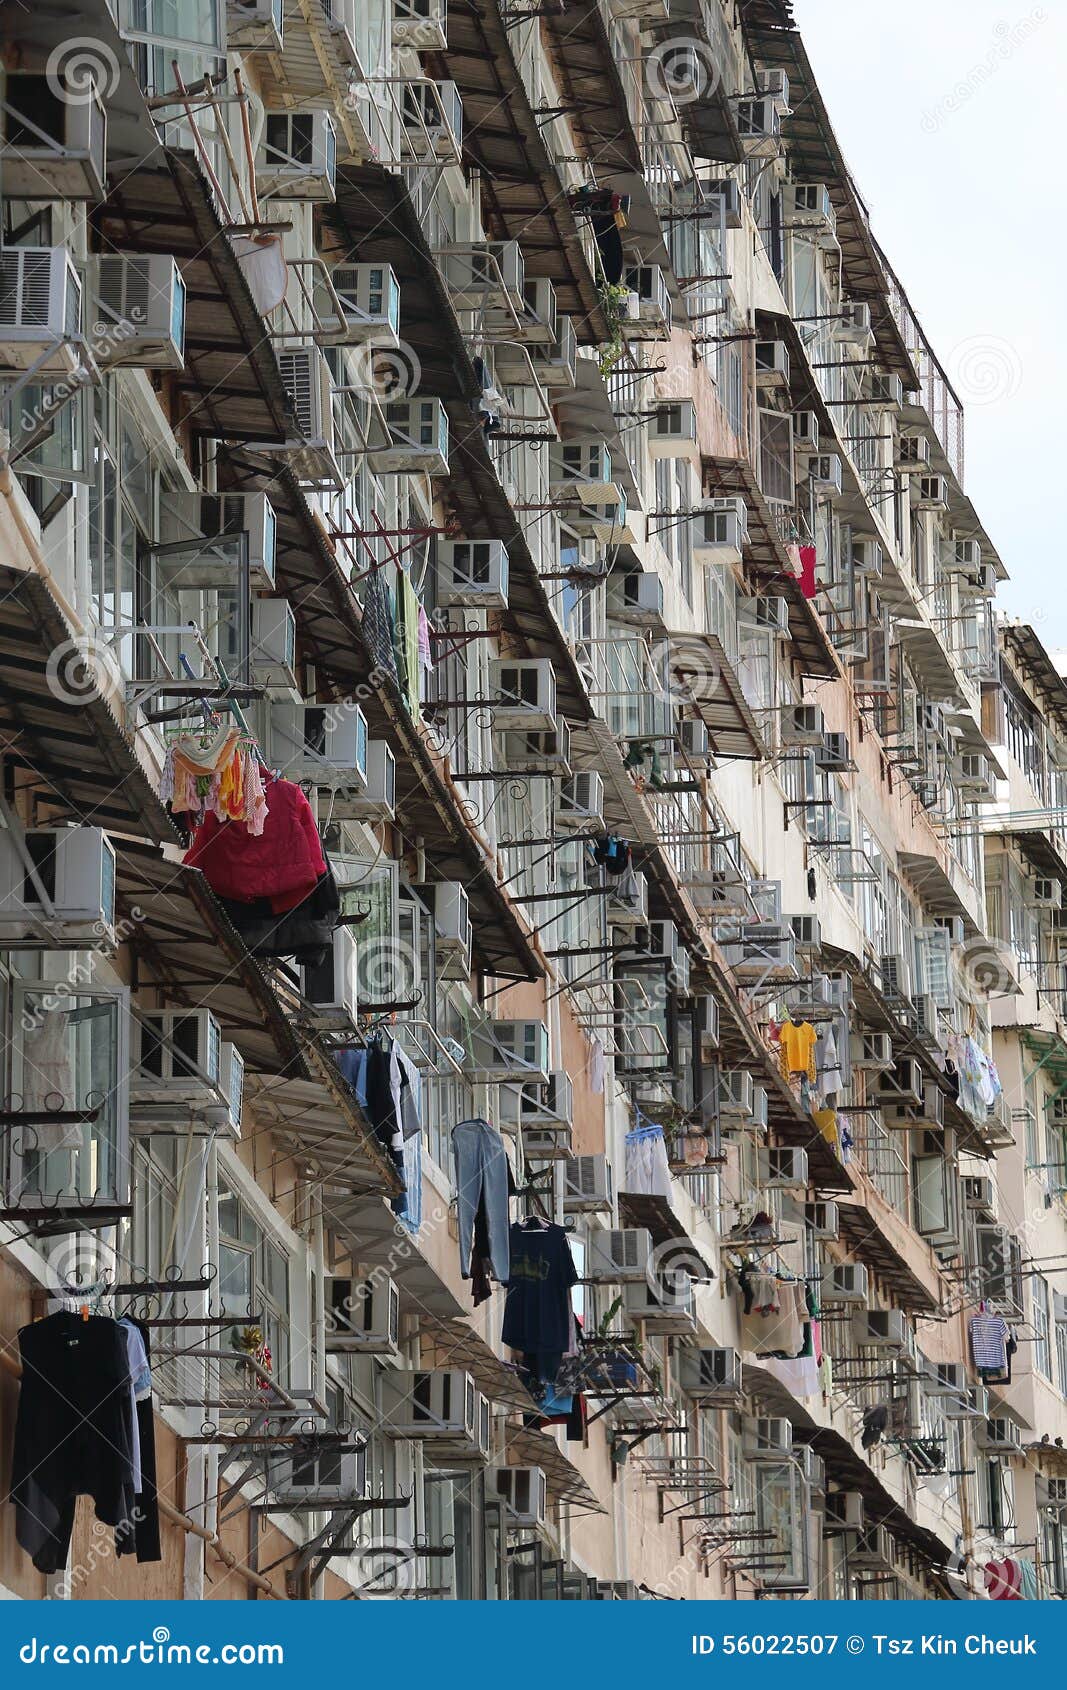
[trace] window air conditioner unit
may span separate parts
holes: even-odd
[[[250,669],[253,683],[267,691],[289,695],[297,689],[296,666],[296,619],[288,599],[257,597],[251,602],[251,636]]]
[[[924,1085],[922,1099],[917,1103],[910,1098],[906,1101],[899,1098],[891,1100],[888,1094],[883,1094],[880,1100],[884,1108],[883,1120],[886,1127],[921,1127],[933,1130],[941,1129],[944,1125],[944,1094],[934,1082],[928,1082]]]
[[[931,446],[929,437],[925,434],[901,433],[897,439],[894,462],[894,467],[899,472],[919,472],[926,469],[931,461]]]
[[[718,1104],[720,1116],[732,1119],[749,1119],[753,1116],[754,1100],[754,1083],[752,1073],[746,1070],[725,1070],[720,1072],[718,1079]]]
[[[289,1450],[271,1451],[267,1458],[267,1487],[276,1505],[286,1509],[333,1509],[367,1500],[367,1458],[363,1433],[321,1435],[309,1435],[305,1443],[298,1443]]]
[[[861,1491],[828,1491],[825,1496],[824,1519],[824,1532],[830,1533],[862,1531],[864,1524],[864,1499]]]
[[[67,949],[114,947],[117,942],[115,930],[115,851],[100,828],[79,827],[66,829],[0,830],[0,948]],[[27,860],[34,866],[32,875],[27,868]]]
[[[19,370],[34,368],[34,376],[77,376],[91,368],[86,361],[82,332],[82,282],[65,248],[31,247],[0,248],[0,365]]]
[[[602,505],[614,503],[620,496],[620,491],[614,479],[610,451],[604,441],[587,441],[565,444],[553,444],[550,448],[549,479],[549,494],[553,500],[575,496],[585,504]]]
[[[906,1056],[896,1058],[893,1066],[879,1082],[876,1095],[880,1101],[895,1103],[909,1103],[917,1106],[922,1104],[924,1096],[924,1079],[922,1067],[916,1058]]]
[[[239,579],[240,560],[247,555],[250,588],[257,591],[274,591],[276,583],[277,517],[266,494],[171,492],[164,489],[160,494],[160,542],[167,550],[156,555],[162,573],[174,573],[176,585],[189,589],[233,586]]]
[[[859,1536],[847,1560],[851,1571],[891,1574],[895,1571],[895,1556],[893,1540],[884,1526],[877,1525],[866,1528]]]
[[[392,0],[392,40],[395,45],[417,50],[443,52],[447,47],[447,0]]]
[[[209,1010],[200,1010],[132,1011],[131,1018],[129,1099],[130,1103],[130,1131],[136,1133],[190,1130],[194,1118],[199,1128],[231,1128],[232,1108],[228,1087],[232,1074],[223,1072],[224,1044],[218,1022]]]
[[[558,330],[553,340],[547,345],[536,344],[530,349],[533,367],[542,385],[547,388],[574,388],[576,381],[577,355],[577,340],[572,318],[561,314],[558,319]]]
[[[1059,909],[1062,905],[1062,889],[1059,881],[1050,877],[1034,877],[1029,881],[1026,891],[1026,902],[1028,907],[1034,909]]]
[[[593,833],[603,830],[604,795],[603,778],[598,770],[576,772],[561,782],[555,819],[558,827],[563,831],[579,830]]]
[[[525,280],[523,255],[518,241],[481,242],[461,249],[447,248],[435,255],[454,309],[476,311],[488,308],[511,310],[522,308]]]
[[[970,593],[979,598],[991,598],[995,596],[997,591],[997,577],[995,565],[991,563],[984,563],[973,573],[964,574],[963,580]]]
[[[330,115],[322,109],[311,111],[268,112],[256,166],[256,187],[258,198],[332,203],[336,197],[336,132]]]
[[[777,927],[753,926],[742,929],[739,937],[723,943],[723,953],[737,980],[743,983],[773,980],[794,980],[797,974],[795,942],[791,933],[780,932]]]
[[[992,1224],[996,1224],[997,1216],[996,1191],[991,1177],[983,1175],[964,1175],[961,1179],[964,1206]]]
[[[308,1018],[315,1027],[325,1030],[349,1031],[355,1025],[358,1011],[357,948],[352,929],[341,925],[335,930],[325,957],[321,963],[298,965],[301,994],[308,1006]]]
[[[462,100],[456,84],[450,81],[438,83],[427,80],[406,80],[401,86],[401,118],[406,149],[411,156],[420,159],[435,159],[443,163],[460,164],[462,160],[463,116]]]
[[[697,442],[697,424],[695,404],[691,399],[656,403],[650,421],[648,436],[649,455],[654,459],[668,459],[694,456]]]
[[[369,739],[366,750],[366,778],[363,787],[349,786],[330,791],[329,802],[333,819],[340,821],[353,820],[374,823],[392,820],[395,811],[396,793],[396,765],[394,755],[387,741],[380,739]]]
[[[707,759],[711,754],[711,744],[709,732],[706,724],[702,719],[690,717],[682,719],[678,724],[678,740],[682,751],[698,762]]]
[[[284,0],[226,0],[226,40],[228,49],[233,50],[239,48],[247,54],[262,51],[278,53],[284,45]]]
[[[954,1396],[962,1396],[968,1388],[967,1372],[963,1363],[927,1361],[924,1373],[926,1394],[931,1397]]]
[[[396,274],[390,265],[359,263],[334,265],[330,271],[330,282],[341,304],[342,318],[338,327],[338,338],[341,344],[372,343],[375,348],[390,348],[398,345],[400,320],[400,288]],[[325,309],[320,315],[327,316],[329,311]]]
[[[56,200],[101,202],[106,198],[107,136],[106,104],[99,87],[80,81],[70,87],[61,75],[53,76],[50,61],[48,74],[22,73],[14,67],[7,72],[5,91],[6,110],[0,112],[0,146],[4,162],[4,194],[14,200],[45,201]]]
[[[612,1206],[612,1188],[611,1167],[603,1153],[568,1157],[564,1167],[563,1213],[586,1213],[610,1211]]]
[[[884,559],[883,548],[877,540],[870,538],[858,538],[854,537],[852,541],[852,556],[853,568],[857,573],[875,578],[881,577]]]
[[[761,595],[754,597],[740,597],[737,602],[738,620],[773,632],[778,638],[786,638],[789,634],[789,603],[785,598]]]
[[[847,770],[851,761],[848,737],[844,732],[834,731],[825,733],[822,745],[816,748],[814,760],[817,769],[828,772]]]
[[[806,456],[819,453],[819,429],[817,415],[812,411],[798,411],[793,413],[793,443],[796,451]]]
[[[547,1027],[543,1021],[529,1019],[513,1020],[492,1020],[486,1025],[475,1029],[471,1038],[473,1068],[500,1083],[538,1082],[547,1085],[549,1069],[549,1037]]]
[[[785,70],[778,68],[759,68],[754,75],[760,94],[771,98],[783,115],[788,115],[790,110],[790,88],[788,76]]]
[[[538,1127],[553,1126],[570,1126],[573,1119],[573,1088],[570,1076],[565,1070],[550,1070],[546,1083],[523,1087],[520,1100],[520,1116],[523,1123]]]
[[[996,778],[986,757],[978,753],[962,753],[952,759],[952,771],[955,782],[960,790],[977,798],[988,798],[994,795]]]
[[[745,1416],[742,1420],[742,1454],[744,1459],[757,1462],[779,1461],[790,1458],[792,1454],[793,1430],[791,1422],[783,1417]]]
[[[664,628],[664,585],[659,575],[654,573],[629,572],[610,576],[607,583],[606,612],[609,621],[628,623],[641,627]]]
[[[508,555],[502,540],[457,540],[438,542],[438,602],[445,607],[460,606],[506,609],[508,598]]]
[[[787,917],[798,950],[818,950],[821,944],[821,933],[819,920],[817,916],[805,914],[803,915],[791,915]]]
[[[285,778],[297,783],[306,782],[325,787],[347,786],[363,792],[367,782],[368,728],[362,709],[347,699],[326,705],[307,703],[273,702],[270,708],[268,752],[271,768],[280,769]]]
[[[807,1201],[804,1206],[805,1223],[816,1240],[835,1241],[839,1235],[839,1215],[837,1203],[829,1200]]]
[[[587,1252],[586,1274],[591,1281],[624,1284],[646,1281],[649,1273],[653,1248],[650,1234],[645,1228],[614,1229],[606,1230],[591,1228],[586,1236]]]
[[[679,1348],[675,1355],[675,1373],[679,1389],[688,1398],[699,1401],[732,1400],[739,1396],[742,1390],[742,1368],[740,1355],[733,1348],[686,1348]]]
[[[295,426],[295,434],[277,448],[285,452],[299,481],[303,483],[336,487],[341,479],[334,455],[333,384],[329,363],[318,347],[301,347],[280,351],[276,355],[283,384],[292,409]]]
[[[790,365],[788,347],[784,341],[755,341],[755,368],[756,384],[758,388],[779,388],[789,391]]]
[[[949,500],[948,485],[947,479],[942,475],[921,476],[918,483],[918,493],[917,506],[921,509],[947,509]]]
[[[867,1269],[862,1263],[833,1264],[824,1271],[821,1282],[821,1301],[825,1304],[866,1304],[868,1299],[868,1280]]]
[[[737,126],[745,158],[776,158],[781,149],[781,115],[775,100],[768,98],[758,99],[746,98],[736,102],[736,116]]]
[[[559,1161],[571,1156],[573,1149],[571,1123],[541,1123],[535,1120],[523,1120],[521,1136],[524,1161]]]
[[[645,327],[669,334],[672,320],[672,309],[666,282],[662,271],[657,265],[628,265],[624,272],[624,285],[637,296],[639,303],[639,321]]]
[[[493,726],[495,730],[526,730],[555,731],[557,718],[555,673],[550,659],[520,661],[501,659],[490,663],[490,689]]]
[[[888,953],[880,956],[878,971],[881,978],[882,990],[888,998],[904,998],[908,997],[907,984],[907,976],[904,959],[898,954]]]
[[[855,1309],[852,1316],[852,1339],[854,1343],[869,1347],[896,1349],[903,1347],[907,1338],[907,1325],[903,1312],[898,1310]]]
[[[647,926],[649,918],[648,883],[643,874],[638,873],[634,886],[622,894],[615,883],[609,880],[606,887],[607,897],[607,919],[610,926],[617,928],[639,928]],[[631,890],[636,894],[631,896]]]
[[[809,462],[809,477],[815,486],[826,489],[839,496],[843,486],[841,457],[835,453],[815,455]]]
[[[840,343],[857,345],[865,347],[869,345],[872,338],[872,328],[870,304],[862,301],[846,301],[840,308],[840,316],[832,326],[832,335],[834,340]]]
[[[624,1285],[623,1312],[633,1322],[641,1322],[650,1334],[688,1335],[696,1331],[693,1281],[689,1273],[681,1269],[658,1269],[650,1279]]]
[[[380,1374],[383,1428],[393,1436],[466,1451],[471,1456],[488,1455],[488,1426],[482,1428],[480,1406],[486,1402],[470,1374],[459,1369],[409,1370],[386,1369]]]
[[[788,705],[783,712],[781,735],[783,747],[821,747],[825,734],[824,714],[818,704]]]
[[[466,890],[461,882],[439,882],[434,890],[435,957],[444,979],[466,979],[470,972],[472,941],[472,927]]]
[[[743,203],[740,183],[732,177],[723,179],[709,179],[703,183],[705,198],[709,200],[717,199],[721,201],[726,230],[740,230],[743,226]]]
[[[523,292],[523,306],[520,315],[520,326],[513,330],[514,337],[532,347],[553,347],[558,340],[559,326],[558,302],[554,285],[548,278],[528,278],[525,282]],[[535,358],[540,355],[535,352],[531,355]]]
[[[869,374],[868,383],[868,393],[872,402],[890,408],[901,409],[904,403],[904,391],[902,379],[898,375],[874,371]]]
[[[170,256],[113,253],[90,256],[86,266],[86,284],[93,325],[91,348],[94,359],[102,368],[135,367],[175,370],[183,369],[186,308],[186,286],[176,261]]]
[[[1023,1447],[1023,1435],[1020,1427],[1012,1417],[1005,1415],[994,1415],[979,1423],[976,1428],[975,1438],[978,1449],[991,1453],[1020,1454]]]
[[[853,1067],[866,1071],[884,1072],[893,1067],[894,1061],[893,1047],[889,1035],[883,1032],[861,1032],[851,1034],[851,1059]]]
[[[349,1353],[396,1356],[399,1348],[399,1290],[391,1277],[374,1275],[365,1279],[350,1276],[332,1275],[325,1280],[325,1349],[328,1354]]]
[[[987,1419],[989,1405],[988,1392],[985,1386],[980,1384],[968,1386],[961,1397],[953,1396],[942,1399],[941,1412],[945,1420],[962,1420],[982,1422]]]
[[[717,1050],[720,1042],[719,1013],[719,1006],[715,997],[705,992],[695,999],[696,1030],[704,1050]]]
[[[547,1484],[544,1471],[538,1467],[509,1466],[492,1468],[487,1477],[487,1490],[490,1497],[499,1497],[503,1499],[509,1524],[535,1529],[545,1524],[547,1513]]]
[[[421,474],[433,477],[447,476],[449,468],[449,431],[447,415],[440,399],[409,399],[385,402],[384,407],[385,442],[371,447],[370,461],[377,474]]]
[[[832,240],[836,234],[836,216],[829,191],[825,183],[793,183],[787,187],[787,221],[796,229],[808,229],[827,240]]]
[[[697,507],[690,516],[691,544],[694,557],[698,562],[706,564],[740,564],[744,550],[748,543],[747,507],[743,499],[724,498],[707,501]]]
[[[970,573],[980,569],[982,561],[982,550],[979,542],[972,539],[958,539],[954,536],[945,561],[949,570],[961,571],[965,573]]]
[[[761,1190],[778,1189],[804,1189],[808,1183],[808,1169],[807,1154],[805,1150],[792,1147],[769,1147],[760,1149],[757,1153],[757,1183]]]

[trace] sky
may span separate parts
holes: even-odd
[[[834,127],[877,234],[965,408],[965,486],[1011,577],[998,594],[998,608],[1032,623],[1049,651],[1067,651],[1067,275],[1067,204],[1062,86],[1067,66],[1067,0],[1001,0],[894,0],[890,3],[794,0],[794,14]]]

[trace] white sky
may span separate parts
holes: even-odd
[[[1001,590],[1000,607],[1033,623],[1048,649],[1067,648],[1067,463],[1067,315],[1063,103],[1067,53],[1067,0],[881,0],[794,0],[795,16],[834,127],[871,216],[872,226],[966,408],[966,487],[1012,578]]]

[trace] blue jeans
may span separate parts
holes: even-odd
[[[495,1128],[482,1117],[458,1123],[452,1132],[456,1184],[461,1270],[463,1278],[470,1278],[475,1220],[480,1204],[484,1203],[492,1276],[498,1283],[506,1284],[510,1273],[508,1186],[508,1163],[502,1140]]]

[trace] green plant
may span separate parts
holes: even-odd
[[[618,360],[624,348],[622,325],[626,318],[626,308],[630,291],[624,284],[602,282],[598,288],[598,297],[602,312],[607,322],[611,337],[601,348],[598,362],[601,373],[606,374]]]

